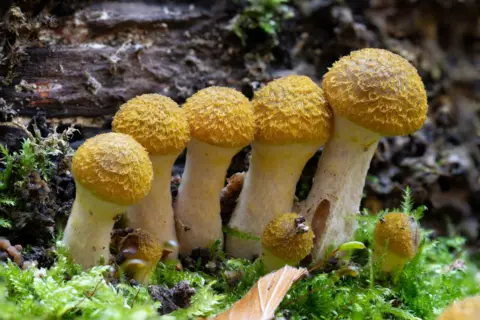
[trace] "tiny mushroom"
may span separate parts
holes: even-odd
[[[401,270],[405,264],[411,260],[416,255],[420,240],[420,229],[414,218],[405,213],[398,213],[397,212],[387,214],[377,222],[374,232],[374,261],[381,263],[380,269],[385,272],[391,272],[395,270]]]
[[[124,272],[126,276],[142,284],[146,284],[150,281],[151,276],[163,254],[163,245],[157,241],[156,237],[152,235],[147,231],[140,229],[138,229],[128,235],[120,242],[120,253],[124,259],[119,268]]]
[[[172,167],[179,153],[183,151],[190,138],[190,129],[185,113],[172,99],[158,94],[144,94],[130,100],[121,107],[114,117],[112,125],[114,131],[130,135],[140,143],[148,151],[153,166],[154,176],[150,193],[137,204],[129,208],[127,212],[128,226],[135,229],[140,228],[149,232],[161,243],[177,243],[170,187]],[[168,258],[176,259],[178,249],[174,247]]]
[[[252,154],[250,164],[238,202],[229,224],[231,228],[260,237],[267,223],[280,214],[292,211],[294,201],[296,185],[306,163],[322,145],[326,142],[330,135],[332,115],[321,88],[306,76],[291,75],[272,81],[256,93],[252,102],[254,109],[256,125],[255,140],[252,144]],[[232,256],[248,259],[261,254],[261,243],[250,240],[237,238],[229,235],[226,241],[227,252]]]
[[[437,320],[476,320],[480,319],[480,296],[471,296],[459,301],[456,301],[449,305],[438,318]]]
[[[63,241],[69,250],[70,255],[74,262],[79,264],[85,268],[91,267],[100,262],[108,262],[109,252],[110,235],[117,215],[125,212],[128,207],[140,201],[150,191],[153,174],[152,164],[145,149],[130,136],[119,133],[108,133],[98,135],[87,140],[75,153],[72,160],[72,170],[74,179],[76,183],[76,196],[64,234]]]
[[[192,139],[187,146],[187,153],[186,164],[175,205],[176,228],[180,246],[180,253],[190,254],[193,249],[201,247],[208,248],[217,240],[223,241],[222,225],[220,214],[220,193],[225,183],[226,172],[234,155],[250,143],[254,135],[254,124],[253,109],[249,100],[242,94],[234,89],[222,87],[209,87],[198,92],[188,99],[183,107],[189,120]]]
[[[274,270],[279,269],[286,265],[295,266],[310,253],[313,245],[313,233],[310,228],[304,217],[302,217],[295,213],[286,213],[278,216],[268,223],[262,235],[262,259],[266,271],[270,272]]]
[[[400,56],[382,49],[363,49],[354,52],[336,62],[324,77],[323,88],[327,99],[333,111],[334,123],[334,131],[324,149],[316,171],[312,188],[300,211],[311,223],[316,237],[313,252],[314,261],[322,259],[331,246],[337,246],[351,239],[356,228],[355,216],[358,212],[366,176],[371,159],[382,136],[408,135],[421,128],[426,118],[427,110],[427,97],[423,83],[415,68],[406,60]]]

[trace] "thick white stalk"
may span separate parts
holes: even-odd
[[[312,225],[312,229],[315,235],[314,246],[312,254],[315,261],[322,259],[330,246],[337,246],[351,239],[357,226],[355,216],[359,211],[366,175],[372,158],[377,146],[380,136],[349,121],[339,116],[335,116],[335,126],[333,135],[327,143],[319,162],[312,188],[300,212]]]
[[[103,263],[108,263],[110,254],[109,248],[111,237],[111,233],[115,221],[115,217],[125,211],[126,207],[121,206],[101,200],[93,195],[79,184],[76,184],[76,197],[72,209],[64,234],[63,241],[69,250],[70,255],[74,262],[81,265],[85,268],[89,268],[98,264],[103,258]]]
[[[208,144],[192,138],[187,147],[187,155],[186,164],[175,205],[175,210],[176,227],[181,253],[190,253],[193,249],[201,247],[206,248],[210,247],[217,239],[223,241],[222,225],[220,214],[220,192],[224,185],[226,173],[232,158],[242,148],[232,148],[220,147]]]
[[[230,227],[260,237],[266,225],[273,219],[280,214],[291,212],[295,195],[295,188],[305,164],[320,146],[316,145],[297,144],[285,145],[270,145],[254,142],[252,146],[252,155],[248,172],[238,201],[229,224]],[[242,239],[228,235],[226,243],[227,252],[234,257],[245,258],[249,259],[261,253],[261,241]]]
[[[152,162],[154,173],[151,190],[148,195],[137,204],[130,207],[127,212],[128,226],[135,229],[139,228],[148,232],[157,239],[158,242],[164,244],[171,241],[178,242],[175,229],[174,215],[173,211],[170,185],[171,181],[171,173],[173,165],[177,157],[176,153],[175,155],[153,156],[149,156]],[[172,251],[168,257],[170,259],[176,259],[178,255],[178,247],[171,247]]]

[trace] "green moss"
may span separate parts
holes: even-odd
[[[423,231],[423,239],[417,255],[403,270],[392,276],[383,274],[372,261],[372,241],[374,225],[384,212],[377,215],[364,215],[359,218],[359,226],[354,241],[334,251],[329,262],[321,265],[309,277],[294,284],[277,311],[278,318],[287,314],[293,319],[434,319],[452,300],[480,293],[480,286],[475,278],[478,270],[464,249],[465,240],[459,237],[431,239],[428,232]],[[12,263],[0,265],[0,304],[2,319],[130,319],[187,319],[210,316],[227,309],[245,294],[264,273],[263,266],[260,260],[253,262],[240,259],[227,259],[218,254],[215,259],[222,266],[211,274],[199,271],[178,270],[174,264],[159,264],[150,282],[171,287],[181,281],[186,281],[197,290],[189,307],[177,310],[166,316],[159,316],[156,311],[160,304],[152,300],[145,286],[132,286],[126,283],[114,285],[108,281],[109,266],[103,266],[83,271],[67,259],[65,249],[57,245],[56,261],[52,268],[46,270],[33,267],[27,270],[22,270]],[[404,203],[403,209],[415,216],[421,216],[423,209],[416,209]],[[359,242],[366,244],[365,249]]]
[[[464,248],[465,240],[461,237],[430,239],[429,232],[423,230],[422,235],[423,241],[415,258],[400,272],[392,276],[384,275],[372,261],[373,231],[377,222],[387,211],[371,216],[366,211],[359,218],[359,227],[355,236],[355,241],[360,241],[367,245],[368,250],[356,251],[347,264],[356,268],[358,277],[338,277],[335,270],[315,275],[294,285],[281,306],[279,313],[288,312],[293,319],[434,319],[452,300],[480,293],[480,285],[476,279],[477,267],[469,258]],[[423,216],[424,207],[414,208],[409,189],[406,189],[401,209],[415,218]]]
[[[44,181],[48,183],[56,172],[59,166],[63,166],[67,167],[68,163],[59,163],[59,159],[64,162],[74,153],[68,143],[68,137],[73,133],[73,129],[68,129],[62,133],[51,132],[46,138],[42,137],[39,131],[35,129],[35,135],[28,132],[26,128],[23,128],[27,134],[27,138],[23,140],[20,150],[12,153],[3,146],[0,146],[1,162],[4,168],[0,173],[0,206],[13,206],[17,205],[17,200],[28,187],[32,174],[36,174]],[[57,159],[56,163],[53,159]]]
[[[77,317],[92,319],[120,319],[133,314],[140,313],[156,316],[156,306],[151,299],[145,287],[136,288],[125,284],[114,286],[107,282],[105,276],[108,271],[109,266],[101,266],[93,268],[86,272],[82,272],[78,265],[71,264],[60,249],[57,253],[57,260],[53,267],[47,270],[34,267],[24,271],[11,262],[0,267],[0,274],[6,284],[8,300],[15,303],[16,307],[14,316],[20,318],[73,318]],[[122,317],[113,317],[113,315],[122,315]]]
[[[244,46],[245,46],[251,41],[250,37],[256,33],[264,33],[269,41],[272,47],[277,46],[279,42],[278,37],[278,33],[282,28],[283,23],[294,16],[293,10],[285,4],[290,0],[249,0],[249,5],[245,7],[241,13],[235,17],[232,28],[234,33],[238,36]]]
[[[354,257],[350,263],[357,266],[359,273],[358,277],[349,277],[337,278],[334,271],[316,275],[308,279],[301,281],[294,286],[282,304],[279,312],[286,311],[291,314],[293,319],[387,319],[391,317],[395,319],[433,319],[452,301],[459,298],[480,293],[480,288],[475,278],[477,267],[469,261],[465,253],[461,253],[463,242],[462,238],[442,238],[435,240],[426,240],[422,246],[419,253],[396,278],[389,278],[377,270],[376,266],[371,265],[371,259],[367,259],[367,264],[356,263],[362,261],[361,256]],[[464,268],[454,269],[455,261],[458,265],[462,265],[458,259],[463,262]]]

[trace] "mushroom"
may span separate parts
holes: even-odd
[[[255,140],[252,144],[252,154],[250,164],[238,202],[229,224],[231,228],[260,237],[267,223],[280,214],[292,211],[296,186],[305,164],[326,141],[330,134],[332,116],[322,90],[309,78],[305,76],[292,75],[272,81],[256,93],[253,102],[256,125]],[[250,258],[261,253],[261,244],[252,240],[242,239],[227,235],[226,245],[228,253],[235,257]]]
[[[172,167],[179,154],[186,146],[190,138],[190,129],[185,113],[172,99],[158,94],[144,94],[130,100],[121,107],[114,117],[112,125],[114,131],[130,135],[140,143],[148,152],[153,166],[154,176],[150,193],[137,204],[129,208],[127,212],[128,226],[135,229],[140,228],[150,233],[161,243],[177,243],[170,187]],[[169,258],[177,259],[178,248],[173,247]]]
[[[480,319],[480,295],[465,298],[462,300],[451,303],[442,313],[437,320],[476,320]]]
[[[390,213],[381,218],[377,223],[374,232],[374,262],[381,262],[381,270],[385,272],[391,272],[395,270],[399,270],[416,255],[420,240],[420,229],[414,218],[405,213],[398,213]]]
[[[278,216],[268,223],[263,232],[262,237],[262,259],[266,271],[269,272],[279,269],[286,265],[295,266],[310,253],[313,245],[313,233],[310,228],[304,217],[302,217],[295,213],[286,213]]]
[[[250,143],[254,134],[254,126],[253,109],[248,99],[239,92],[233,89],[222,87],[209,87],[198,92],[188,99],[183,107],[186,112],[190,125],[192,139],[187,146],[187,155],[185,168],[179,188],[175,206],[176,228],[180,246],[180,252],[188,254],[195,248],[204,247],[209,247],[217,240],[223,241],[222,225],[220,214],[220,193],[224,185],[226,172],[234,155]]]
[[[312,188],[300,212],[304,216],[311,222],[313,231],[316,236],[313,252],[314,261],[323,259],[330,249],[347,241],[352,237],[357,225],[355,216],[358,212],[367,171],[379,140],[383,136],[408,135],[421,128],[426,118],[427,108],[427,99],[424,86],[415,68],[405,59],[388,51],[380,49],[363,49],[354,52],[336,62],[324,77],[323,86],[326,97],[333,110],[334,118],[334,132],[325,147],[317,168]]]
[[[120,265],[120,269],[130,278],[142,284],[146,284],[150,281],[151,276],[163,254],[163,245],[157,241],[157,238],[149,233],[147,230],[137,229],[133,232],[128,234],[120,243],[120,253],[124,260]]]
[[[72,170],[76,186],[76,195],[63,237],[63,241],[69,250],[70,255],[74,262],[86,268],[92,267],[99,262],[107,262],[109,258],[109,251],[110,235],[117,215],[124,212],[128,207],[138,202],[147,195],[150,190],[153,173],[151,162],[145,149],[130,136],[119,133],[108,133],[98,135],[87,140],[75,153],[72,160]]]

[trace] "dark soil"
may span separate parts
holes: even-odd
[[[148,287],[148,290],[154,301],[160,301],[161,305],[158,310],[159,314],[161,315],[170,313],[180,308],[185,308],[189,306],[191,297],[196,293],[195,289],[191,287],[185,282],[180,282],[170,289],[164,286],[154,285]]]

